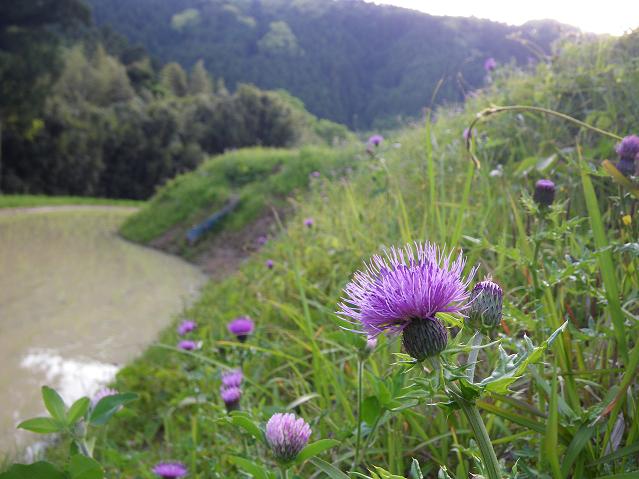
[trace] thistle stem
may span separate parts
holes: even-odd
[[[474,403],[467,400],[463,397],[461,392],[455,384],[451,383],[448,385],[451,398],[458,404],[465,415],[470,425],[480,450],[487,476],[488,479],[502,479],[500,467],[485,425],[477,407]]]
[[[362,400],[363,378],[363,361],[360,357],[358,360],[358,377],[357,400],[358,407],[357,412],[357,424],[356,441],[356,445],[354,461],[354,468],[358,466],[360,461],[361,433],[361,420]]]
[[[288,469],[284,466],[280,466],[280,469],[281,479],[288,479]]]
[[[472,348],[469,354],[468,358],[468,362],[467,377],[469,382],[473,384],[475,369],[476,365],[478,356],[479,348],[483,340],[483,336],[481,332],[477,332],[471,344]]]

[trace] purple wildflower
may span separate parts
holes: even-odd
[[[309,175],[313,178],[319,178],[321,175],[322,174],[318,171],[314,171]]]
[[[300,451],[304,448],[308,441],[312,432],[310,427],[302,418],[298,418],[292,413],[285,414],[277,413],[270,418],[266,425],[266,438],[277,459],[285,462],[290,461],[295,458]]]
[[[482,328],[489,329],[494,328],[500,324],[502,318],[503,296],[502,288],[488,277],[482,281],[477,283],[472,291],[470,305],[468,312],[469,323],[478,330]]]
[[[95,395],[92,399],[91,402],[93,407],[95,407],[103,398],[116,395],[120,393],[117,390],[109,388],[101,388]]]
[[[484,63],[484,67],[485,71],[490,72],[496,69],[497,65],[497,64],[496,60],[492,57],[490,57],[486,59]]]
[[[553,203],[555,195],[555,184],[550,180],[546,179],[542,179],[536,182],[535,191],[533,197],[534,201],[539,205],[545,207],[549,206]]]
[[[636,174],[636,168],[635,163],[638,158],[639,160],[639,137],[635,135],[626,136],[616,147],[616,151],[620,158],[615,167],[625,176],[630,176]]]
[[[240,387],[243,381],[243,372],[239,369],[235,369],[222,373],[221,380],[222,378],[222,384],[224,388]]]
[[[469,297],[468,286],[475,272],[475,267],[465,280],[462,276],[466,261],[461,254],[453,261],[450,254],[446,255],[434,244],[416,244],[414,249],[410,244],[400,249],[392,247],[385,257],[375,255],[363,271],[358,271],[344,289],[346,297],[340,305],[339,315],[354,320],[360,324],[366,334],[374,337],[383,332],[394,334],[403,333],[404,346],[411,355],[420,360],[440,352],[446,347],[447,333],[443,323],[436,317],[436,313],[461,313],[468,308],[467,301]]]
[[[616,151],[621,159],[629,159],[634,161],[635,157],[639,154],[639,137],[635,135],[631,135],[625,137],[616,147]]]
[[[254,331],[254,322],[250,317],[246,316],[241,316],[230,322],[227,327],[230,333],[234,334],[240,342],[244,342],[248,336]]]
[[[265,245],[268,241],[268,236],[264,235],[260,235],[256,240],[257,244],[260,246],[261,246]]]
[[[265,263],[266,267],[269,269],[273,269],[274,265],[274,261],[272,259],[268,259]]]
[[[225,387],[223,384],[220,390],[220,395],[228,411],[238,410],[239,404],[242,394],[242,390],[238,387]]]
[[[186,320],[181,322],[177,329],[178,335],[182,336],[195,330],[197,326],[196,322],[191,320]]]
[[[304,220],[304,225],[308,228],[312,228],[314,224],[314,219],[309,217]]]
[[[174,479],[181,478],[187,475],[188,471],[185,465],[179,462],[171,462],[167,463],[158,463],[152,470],[153,473],[160,477],[164,479]]]
[[[376,147],[380,145],[384,140],[383,136],[376,134],[371,136],[368,140],[368,145],[371,145]]]
[[[197,345],[198,346],[196,342],[191,340],[183,340],[178,343],[178,347],[183,350],[187,351],[191,351],[197,349]]]

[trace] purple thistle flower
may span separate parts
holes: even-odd
[[[535,187],[535,191],[533,197],[534,201],[539,205],[543,207],[549,206],[553,203],[555,195],[555,184],[550,180],[546,179],[542,179],[537,181]]]
[[[625,137],[616,147],[616,152],[621,159],[628,159],[634,161],[636,157],[639,153],[639,137],[635,135],[631,135]]]
[[[197,326],[196,322],[191,320],[186,320],[181,322],[177,329],[178,335],[182,336],[195,330]]]
[[[297,418],[294,414],[290,413],[285,414],[277,413],[270,418],[266,425],[266,438],[277,459],[281,461],[286,462],[293,460],[297,455],[306,445],[312,432],[310,426],[301,418]]]
[[[268,236],[264,235],[260,235],[256,240],[257,244],[260,246],[261,246],[265,245],[268,241]]]
[[[93,407],[95,407],[103,398],[116,395],[120,393],[117,390],[109,388],[101,388],[95,395],[92,399],[91,402]]]
[[[250,317],[246,316],[241,316],[230,322],[227,327],[230,333],[234,334],[240,342],[244,342],[248,336],[254,331],[254,322]]]
[[[319,178],[321,175],[322,174],[318,171],[314,171],[309,175],[313,178]]]
[[[440,313],[461,313],[468,308],[467,302],[469,295],[467,288],[477,268],[473,268],[466,280],[462,276],[466,261],[461,254],[453,261],[450,254],[446,255],[435,245],[428,243],[422,244],[416,243],[414,249],[410,244],[400,249],[392,247],[385,257],[375,255],[363,270],[357,272],[344,289],[346,296],[340,306],[339,315],[351,319],[360,324],[366,334],[374,337],[383,332],[394,334],[403,333],[404,344],[409,354],[420,360],[440,352],[446,347],[447,331],[435,314]]]
[[[158,463],[152,470],[153,473],[164,479],[175,479],[183,477],[188,474],[188,470],[185,465],[179,462],[170,462],[168,463]]]
[[[304,225],[308,228],[312,228],[314,224],[314,219],[309,217],[304,220]]]
[[[225,404],[227,411],[231,411],[239,409],[239,404],[242,394],[242,390],[238,387],[225,387],[223,384],[220,390],[220,395],[222,399]]]
[[[235,369],[222,373],[221,378],[223,387],[226,388],[236,387],[239,388],[243,381],[243,372],[239,369]]]
[[[503,293],[502,288],[489,277],[476,284],[472,291],[470,305],[468,312],[469,323],[475,328],[479,329],[483,328],[488,329],[494,328],[500,324],[502,318],[503,298]]]
[[[368,141],[368,145],[371,145],[376,147],[380,145],[384,140],[383,136],[376,134],[369,137]]]
[[[486,59],[484,63],[484,67],[485,71],[489,72],[493,71],[497,67],[497,63],[495,59],[492,57],[490,57]]]
[[[616,147],[616,151],[620,158],[615,167],[626,177],[636,174],[636,167],[635,163],[639,158],[639,137],[635,135],[631,135],[625,137]]]
[[[268,259],[265,263],[266,267],[269,269],[273,269],[274,265],[274,261],[272,259]]]
[[[187,351],[191,351],[197,349],[197,345],[198,346],[196,342],[191,340],[183,340],[178,343],[178,347],[183,350]]]

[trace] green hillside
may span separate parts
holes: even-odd
[[[199,326],[185,337],[202,343],[196,351],[184,352],[175,346],[180,338],[171,328],[143,356],[120,372],[113,387],[139,394],[100,435],[94,453],[113,477],[152,477],[151,468],[159,460],[180,460],[193,478],[277,477],[281,477],[380,478],[469,478],[472,474],[492,478],[627,478],[638,476],[637,446],[638,428],[636,371],[639,360],[639,278],[636,179],[612,180],[602,160],[617,161],[614,147],[620,137],[639,132],[639,33],[624,38],[564,45],[551,63],[539,64],[532,74],[504,70],[492,84],[465,103],[463,110],[440,108],[435,118],[383,142],[373,155],[363,155],[356,171],[347,177],[322,175],[310,192],[298,195],[286,227],[228,279],[209,283],[198,302],[177,319],[193,319]],[[489,274],[504,290],[504,320],[491,334],[501,347],[484,339],[475,376],[488,382],[471,384],[456,363],[466,364],[473,329],[456,315],[440,314],[452,333],[442,360],[410,368],[398,338],[381,336],[373,352],[365,348],[366,340],[335,314],[344,297],[343,287],[370,256],[388,247],[428,241],[447,246],[468,259],[465,274],[478,265],[477,281]],[[232,158],[250,163],[252,157],[293,159],[304,153],[249,150],[213,160],[158,192],[143,220],[153,232],[167,227],[154,224],[158,217],[177,221],[191,214],[182,198],[198,206],[214,198],[197,177]],[[260,430],[274,413],[287,411],[306,419],[313,431],[311,440],[329,439],[316,459],[277,463]],[[239,412],[228,415],[219,393],[221,372],[240,366],[245,376]],[[251,315],[257,327],[244,343],[228,333],[227,322],[240,315]],[[555,201],[548,207],[532,200],[537,179],[551,179],[556,185]],[[535,366],[515,361],[532,352],[530,342],[540,346],[563,322],[565,330],[548,349],[534,352]],[[462,131],[482,111],[472,142],[479,169],[466,152]],[[519,109],[500,113],[493,105],[529,105],[543,110]],[[545,111],[556,110],[591,124],[587,127]],[[490,462],[486,437],[500,462]],[[387,271],[381,270],[375,284],[383,285]]]
[[[573,33],[575,29],[550,21],[531,22],[518,27],[472,18],[436,17],[409,10],[366,3],[360,0],[207,0],[89,0],[96,23],[109,26],[136,44],[140,44],[163,62],[177,61],[187,69],[201,59],[215,78],[223,78],[230,87],[245,81],[267,89],[283,88],[302,100],[313,114],[359,129],[396,122],[398,118],[419,116],[429,104],[438,81],[445,80],[436,98],[441,102],[463,100],[465,95],[485,82],[484,60],[493,56],[501,66],[512,62],[525,66],[549,54],[551,43],[565,33]]]

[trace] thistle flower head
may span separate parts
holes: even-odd
[[[246,340],[247,336],[251,334],[254,330],[254,322],[250,317],[246,316],[242,316],[235,319],[229,323],[227,327],[230,333],[235,335],[238,339],[238,340],[242,342]]]
[[[120,393],[117,390],[109,388],[102,388],[95,394],[91,401],[93,407],[99,403],[103,398],[116,395]]]
[[[181,478],[187,475],[188,471],[185,465],[179,462],[168,462],[166,463],[159,463],[152,468],[152,472],[163,479],[174,479]]]
[[[322,174],[318,171],[314,171],[309,175],[313,178],[319,178],[321,175]]]
[[[227,411],[231,411],[235,410],[239,408],[239,404],[242,394],[240,387],[225,387],[223,384],[220,389],[220,395],[222,399],[225,404]]]
[[[380,145],[384,140],[383,136],[382,136],[378,134],[377,134],[370,136],[367,142],[368,144],[376,147]]]
[[[359,323],[366,334],[374,337],[383,332],[416,334],[423,340],[434,340],[433,344],[422,344],[423,354],[413,355],[414,349],[410,354],[419,359],[435,354],[441,350],[442,337],[448,336],[444,327],[436,317],[436,313],[462,313],[467,307],[466,303],[469,297],[468,286],[475,272],[474,268],[466,279],[462,277],[466,259],[460,254],[454,261],[450,252],[447,256],[436,245],[425,243],[390,249],[384,257],[375,255],[363,270],[357,272],[344,289],[345,297],[340,306],[339,315]],[[413,343],[404,334],[405,346],[412,347]],[[418,328],[414,323],[424,323]]]
[[[639,137],[635,135],[630,135],[623,138],[621,142],[616,146],[616,151],[620,158],[621,159],[626,159],[634,161],[639,153]]]
[[[499,325],[502,318],[503,296],[503,292],[501,287],[489,278],[487,278],[482,281],[477,283],[472,291],[470,305],[468,312],[469,323],[476,329],[491,329]]]
[[[225,388],[229,388],[234,387],[239,388],[243,381],[243,372],[239,369],[236,369],[222,373],[221,379],[222,381],[222,386]]]
[[[284,462],[294,459],[307,443],[312,432],[310,426],[301,418],[297,418],[294,414],[290,413],[285,414],[277,413],[270,418],[266,425],[266,438],[277,459]]]
[[[308,228],[309,228],[313,227],[314,223],[314,219],[310,217],[304,220],[304,225]]]
[[[486,59],[484,63],[484,67],[485,71],[489,72],[493,71],[497,67],[497,63],[495,59],[492,57],[490,57]]]
[[[259,246],[261,246],[265,245],[268,241],[268,237],[265,235],[261,235],[257,237],[256,242]]]
[[[184,336],[186,334],[195,330],[197,326],[198,325],[194,322],[196,321],[188,320],[183,320],[178,326],[177,331],[180,336]]]
[[[272,269],[274,266],[274,261],[272,259],[268,259],[265,263],[265,264],[268,269]]]
[[[183,350],[187,351],[191,351],[197,349],[197,344],[195,341],[189,340],[183,340],[178,343],[178,347]]]
[[[533,197],[534,201],[540,206],[545,207],[549,206],[553,203],[555,195],[555,183],[548,179],[542,179],[536,182],[535,189]]]
[[[622,157],[615,165],[617,169],[622,174],[627,177],[634,175],[636,171],[635,159],[626,158]],[[636,157],[639,158],[639,153]]]

